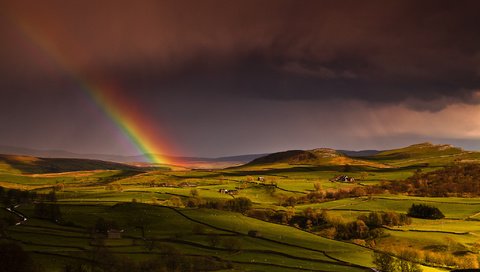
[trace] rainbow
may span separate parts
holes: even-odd
[[[122,96],[122,90],[118,84],[114,84],[112,80],[100,80],[97,78],[89,77],[81,74],[72,61],[59,51],[46,34],[41,32],[26,21],[10,17],[11,21],[21,30],[20,33],[35,45],[57,65],[66,72],[104,113],[109,119],[113,121],[120,131],[128,138],[130,142],[149,162],[157,164],[170,164],[175,162],[162,155],[165,152],[171,152],[171,148],[155,129],[159,126],[138,110],[138,107],[133,107],[133,103],[130,98]],[[181,163],[177,161],[174,163]]]
[[[151,163],[163,164],[174,163],[163,156],[159,154],[163,151],[168,149],[158,143],[165,141],[159,140],[159,136],[155,129],[156,125],[144,115],[137,111],[138,107],[132,107],[132,102],[121,96],[121,92],[117,86],[112,83],[99,83],[98,81],[94,83],[87,81],[81,81],[83,89],[88,92],[95,102],[104,112],[129,139],[139,152],[145,156]]]

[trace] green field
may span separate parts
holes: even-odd
[[[377,251],[386,252],[400,258],[408,251],[415,251],[418,256],[408,260],[421,264],[424,271],[444,271],[456,267],[475,267],[474,263],[462,265],[458,260],[465,256],[477,259],[480,248],[480,198],[446,197],[424,197],[388,193],[342,197],[338,199],[324,199],[313,203],[303,200],[318,188],[325,193],[361,188],[391,180],[404,180],[420,169],[426,173],[450,164],[453,157],[468,160],[478,158],[477,154],[446,148],[437,148],[421,146],[385,152],[371,158],[346,160],[353,165],[345,172],[345,165],[323,160],[318,164],[269,163],[216,170],[156,169],[102,169],[106,165],[97,164],[88,166],[96,169],[69,172],[60,167],[59,171],[50,173],[42,164],[32,164],[33,159],[12,164],[11,158],[0,163],[0,186],[9,189],[29,190],[40,195],[56,191],[56,202],[62,214],[61,223],[41,218],[36,214],[34,202],[23,202],[15,209],[27,217],[26,221],[18,225],[9,225],[4,228],[1,240],[19,243],[45,271],[64,271],[65,265],[97,262],[95,253],[105,249],[111,257],[138,263],[153,260],[168,260],[167,251],[177,252],[184,262],[207,263],[217,271],[367,271],[373,266],[373,253]],[[280,222],[256,219],[243,213],[205,206],[216,201],[228,202],[241,197],[251,199],[253,210],[302,215],[306,209],[325,212],[343,222],[352,222],[372,211],[406,213],[412,204],[433,205],[442,211],[446,218],[439,220],[413,219],[411,225],[383,227],[383,235],[372,239],[334,240],[319,229],[308,230]],[[122,231],[120,239],[108,238],[92,231],[100,219],[112,222]],[[435,263],[434,257],[459,256],[448,265]],[[347,175],[357,179],[353,183],[330,181],[336,176]],[[3,204],[0,215],[5,220],[19,217],[7,211]],[[235,195],[220,193],[220,189],[237,190]],[[79,161],[68,162],[66,169],[77,166]],[[298,200],[293,204],[285,204],[288,198]],[[188,204],[192,199],[199,202],[192,206]],[[252,230],[261,235],[251,235]]]

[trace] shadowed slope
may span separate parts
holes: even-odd
[[[41,158],[28,156],[6,155],[0,155],[0,169],[2,168],[9,171],[14,170],[20,171],[21,173],[30,174],[55,173],[77,171],[102,170],[126,170],[141,171],[141,168],[129,165],[111,162],[97,160],[61,158]]]

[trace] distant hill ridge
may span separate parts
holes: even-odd
[[[475,153],[477,152],[466,151],[461,148],[452,145],[446,144],[438,144],[438,145],[427,142],[424,143],[416,144],[401,148],[383,151],[371,157],[373,158],[392,159],[420,158],[425,157],[440,156],[457,155],[467,153]]]
[[[308,164],[313,165],[330,164],[343,165],[347,164],[358,165],[370,165],[368,166],[382,167],[381,165],[390,161],[412,159],[425,160],[429,158],[448,158],[453,161],[454,159],[466,161],[471,160],[476,160],[480,159],[480,152],[466,151],[458,147],[447,144],[434,144],[426,142],[424,143],[416,144],[401,148],[381,151],[373,150],[356,151],[336,150],[328,148],[319,148],[311,150],[292,150],[274,153],[253,160],[246,165],[273,164],[277,163],[298,164]],[[375,166],[374,163],[380,163]]]
[[[311,150],[292,150],[274,153],[255,159],[247,164],[247,166],[270,164],[276,164],[280,163],[296,165],[344,165],[348,164],[355,165],[363,165],[377,167],[387,167],[378,163],[366,161],[359,158],[350,157],[336,150],[329,148],[318,148]]]
[[[238,166],[243,164],[247,166],[273,164],[279,163],[297,165],[360,165],[372,167],[391,167],[392,163],[403,163],[415,161],[419,163],[430,163],[432,158],[443,159],[442,163],[455,161],[462,162],[480,162],[480,152],[469,151],[447,144],[434,144],[426,142],[395,149],[381,151],[377,150],[363,150],[359,151],[339,150],[328,148],[318,148],[310,150],[291,150],[267,154],[249,154],[245,155],[213,158],[189,157],[169,157],[183,162],[187,165],[197,162],[213,162],[222,163],[223,167],[228,167],[233,164]],[[86,154],[77,154],[64,151],[41,151],[30,149],[0,146],[0,154],[5,150],[14,155],[0,155],[0,171],[8,165],[23,172],[30,173],[53,173],[65,171],[76,171],[110,169],[123,169],[130,170],[141,169],[126,162],[142,162],[143,156],[90,155]],[[51,155],[58,155],[58,157],[35,155],[29,156],[24,153],[33,153]],[[84,158],[90,156],[94,158]]]
[[[5,146],[0,145],[0,154],[12,154],[48,158],[66,158],[89,159],[124,163],[143,162],[147,162],[149,161],[145,158],[152,154],[129,156],[102,154],[82,154],[59,150],[40,150],[28,148]],[[259,157],[267,155],[268,154],[263,153],[261,154],[252,154],[229,156],[217,157],[213,158],[197,157],[164,156],[171,161],[192,162],[197,162],[201,161],[206,162],[228,162],[245,163]]]
[[[140,171],[141,168],[130,165],[112,162],[98,160],[67,158],[44,158],[20,155],[8,155],[0,154],[0,170],[19,172],[25,174],[33,174],[56,173],[78,171],[105,170],[117,170]]]

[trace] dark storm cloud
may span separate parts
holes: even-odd
[[[48,73],[45,85],[52,84],[48,89],[55,89],[55,73],[62,77],[62,71],[25,41],[25,35],[14,33],[18,20],[30,25],[79,70],[86,73],[100,73],[119,78],[137,88],[142,85],[146,91],[158,90],[165,86],[177,87],[193,93],[199,89],[272,99],[298,100],[339,98],[384,103],[402,102],[419,109],[439,109],[451,103],[479,103],[471,98],[480,86],[480,36],[478,32],[480,4],[476,1],[237,1],[78,1],[74,3],[51,1],[4,1],[4,12],[10,20],[2,19],[1,35],[7,38],[0,50],[3,85],[11,79],[17,84],[19,78],[30,77],[40,81]],[[187,80],[190,84],[186,84],[179,79]]]
[[[158,126],[185,147],[184,155],[222,155],[265,152],[323,146],[343,148],[380,148],[420,140],[452,139],[474,148],[479,136],[480,68],[479,1],[359,1],[355,0],[283,1],[206,1],[108,0],[101,1],[27,0],[0,0],[0,143],[5,144],[67,149],[79,152],[134,153],[127,141],[81,88],[82,81],[98,78],[119,82],[126,99],[143,108],[141,113],[152,118]]]

